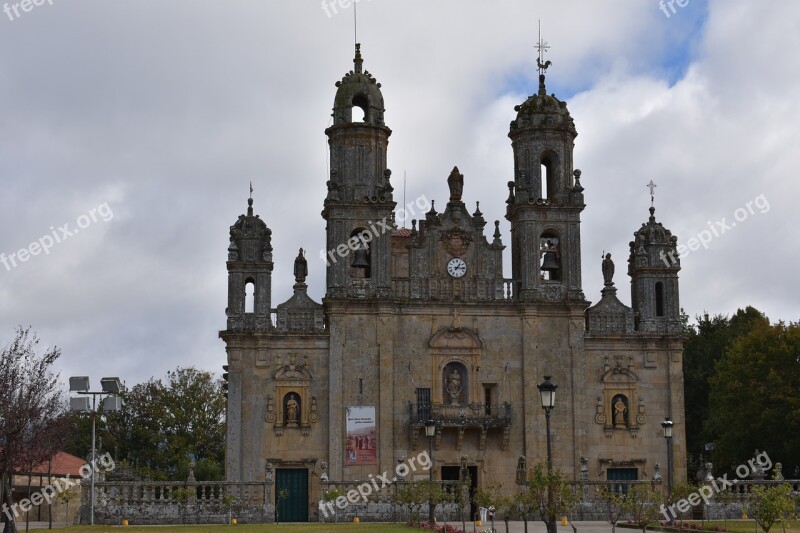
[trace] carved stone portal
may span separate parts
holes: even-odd
[[[639,380],[638,376],[633,370],[633,359],[629,357],[625,365],[623,361],[623,356],[616,355],[612,367],[607,356],[605,360],[601,380],[603,384],[603,393],[597,399],[595,422],[604,426],[607,436],[611,436],[614,430],[629,430],[635,438],[640,425],[646,423],[646,413],[643,399],[638,396],[637,384]]]
[[[279,357],[278,368],[274,375],[275,388],[274,396],[270,395],[267,399],[267,410],[265,421],[273,424],[276,435],[280,436],[284,429],[299,428],[305,436],[309,433],[311,425],[319,420],[316,398],[311,396],[312,376],[308,368],[308,364],[306,358],[300,365],[295,354],[289,354],[287,364],[282,364]]]

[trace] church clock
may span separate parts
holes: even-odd
[[[447,266],[447,270],[450,275],[455,278],[459,278],[465,275],[467,266],[464,260],[460,258],[453,258],[448,262]]]

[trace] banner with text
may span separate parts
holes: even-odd
[[[346,408],[346,426],[347,436],[345,465],[377,465],[376,420],[374,406],[352,406]]]

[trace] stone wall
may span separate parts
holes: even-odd
[[[141,482],[99,482],[95,484],[94,520],[96,524],[118,524],[127,519],[130,525],[229,523],[229,517],[236,518],[239,523],[266,523],[274,521],[275,510],[271,500],[272,482]],[[91,515],[90,500],[90,487],[87,482],[83,487],[80,514],[80,524],[89,524]]]

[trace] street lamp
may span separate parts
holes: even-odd
[[[70,410],[78,412],[91,412],[92,418],[92,438],[90,494],[90,525],[94,525],[95,476],[96,466],[96,430],[97,396],[107,396],[103,400],[103,406],[104,412],[116,411],[121,410],[122,404],[121,398],[118,396],[123,388],[119,378],[115,377],[106,377],[101,379],[101,391],[90,392],[90,382],[88,376],[69,377],[70,391],[83,397],[70,397]],[[92,405],[89,407],[89,398],[84,396],[92,396]]]
[[[672,449],[672,438],[673,426],[674,424],[668,416],[661,424],[664,432],[664,437],[667,442],[667,454],[668,458],[667,465],[668,472],[667,473],[667,480],[668,498],[671,498],[673,480]]]
[[[432,448],[432,443],[436,428],[436,424],[432,418],[429,418],[425,423],[425,433],[428,438],[430,462],[429,477],[430,486],[429,487],[429,523],[432,529],[435,519],[434,513],[433,490],[434,468],[434,464]]]
[[[550,429],[550,413],[555,404],[555,394],[557,387],[551,380],[551,376],[544,376],[544,380],[541,384],[537,385],[540,395],[541,405],[545,412],[546,420],[547,458],[548,473],[552,473],[552,455]],[[547,522],[547,529],[548,533],[557,533],[556,521],[551,517]],[[548,486],[548,504],[553,502],[552,486]]]

